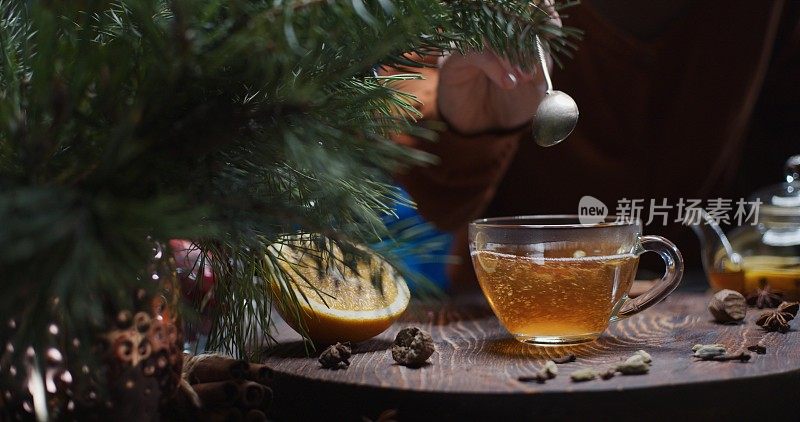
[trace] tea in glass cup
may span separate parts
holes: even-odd
[[[558,345],[580,343],[597,339],[611,321],[632,315],[656,303],[668,295],[680,283],[683,267],[681,254],[672,243],[658,236],[641,236],[641,221],[620,219],[591,224],[581,224],[576,216],[524,216],[476,220],[470,226],[470,246],[473,263],[479,283],[495,314],[510,333],[523,342],[542,345]],[[636,300],[629,300],[628,294],[635,276],[640,254],[647,251],[658,252],[667,264],[667,271],[659,284]]]

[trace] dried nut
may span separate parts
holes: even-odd
[[[431,335],[420,329],[415,327],[410,327],[402,330],[398,333],[391,351],[393,359],[399,364],[410,367],[421,367],[433,353],[435,349]]]
[[[649,363],[648,364],[652,362],[652,358],[650,354],[643,350],[638,350],[635,354],[634,356],[638,355],[642,357],[645,363]]]
[[[712,344],[710,345],[702,345],[695,351],[693,356],[702,359],[707,359],[711,358],[715,356],[720,356],[726,354],[726,349],[724,346],[717,344]]]
[[[334,345],[330,346],[322,352],[318,360],[324,369],[344,369],[348,367],[350,363],[349,360],[352,354],[352,349],[350,343],[346,342],[343,344],[338,342]]]
[[[717,322],[722,323],[732,323],[740,321],[744,319],[746,314],[747,306],[746,300],[742,294],[732,290],[727,289],[717,292],[712,298],[707,308]]]
[[[574,371],[570,375],[570,377],[573,382],[580,382],[589,381],[595,379],[598,375],[594,369],[590,368],[585,368]]]
[[[693,346],[692,347],[692,351],[695,352],[699,350],[704,347],[709,346],[715,346],[724,348],[725,346],[724,344],[720,343],[716,343],[712,344],[696,344]]]

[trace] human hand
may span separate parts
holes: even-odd
[[[470,134],[493,130],[506,130],[519,127],[532,120],[539,104],[547,91],[541,67],[537,64],[529,73],[523,71],[495,53],[489,50],[481,52],[472,52],[465,54],[456,53],[443,57],[439,60],[439,80],[437,89],[438,107],[441,117],[448,122],[453,129],[461,133]],[[558,26],[562,25],[558,15],[550,8],[551,15]],[[552,68],[552,60],[548,57],[548,68]]]

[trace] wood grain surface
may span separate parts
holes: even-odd
[[[382,335],[358,345],[349,369],[334,371],[322,369],[314,356],[309,358],[298,336],[282,326],[279,344],[270,348],[265,362],[275,370],[273,418],[280,420],[327,418],[346,420],[376,419],[383,410],[396,409],[395,420],[478,420],[579,419],[669,420],[679,417],[692,420],[732,417],[736,420],[784,415],[800,421],[800,331],[795,320],[789,333],[766,333],[753,322],[761,312],[751,308],[743,324],[722,326],[713,322],[707,310],[708,295],[675,293],[662,303],[638,315],[611,325],[599,341],[581,346],[540,348],[517,342],[503,329],[481,296],[471,296],[448,302],[412,305],[401,320]],[[428,365],[416,370],[394,364],[389,351],[396,332],[405,326],[417,326],[431,333],[437,348]],[[589,366],[607,365],[623,360],[641,348],[654,357],[649,374],[575,383],[568,376],[572,371]],[[760,342],[767,347],[766,355],[755,355],[748,363],[695,361],[691,349],[695,343],[723,343],[732,351]],[[559,365],[559,376],[543,384],[518,382],[517,377],[533,374],[545,360],[570,353],[577,355],[577,362]]]

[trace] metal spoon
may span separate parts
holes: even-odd
[[[536,114],[533,119],[533,136],[536,143],[541,146],[546,147],[556,145],[569,136],[576,126],[580,114],[576,103],[570,96],[563,92],[554,90],[546,62],[544,49],[538,35],[536,35],[536,43],[539,53],[539,57],[547,88],[546,94],[538,106]]]

